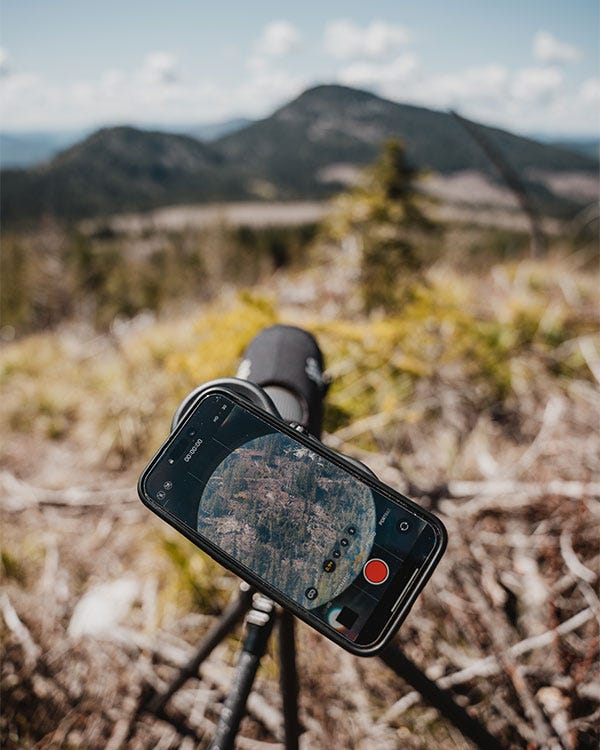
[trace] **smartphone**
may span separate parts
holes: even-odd
[[[200,398],[144,470],[137,485],[141,500],[153,511],[224,566],[344,648],[356,654],[371,655],[382,649],[398,628],[441,557],[446,546],[446,532],[440,520],[303,431],[266,412],[227,390],[213,389]]]

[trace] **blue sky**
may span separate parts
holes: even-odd
[[[2,0],[0,14],[0,99],[3,130],[87,128],[120,123],[184,126],[241,116],[261,117],[315,83],[338,82],[374,91],[390,99],[441,109],[452,107],[473,118],[524,133],[595,134],[598,130],[600,87],[598,52],[599,12],[595,0],[450,1],[306,2],[302,4],[221,2],[106,0],[100,3],[71,0]]]

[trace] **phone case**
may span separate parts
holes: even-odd
[[[330,448],[298,426],[294,427],[224,388],[210,388],[198,401],[164,443],[142,473],[138,483],[138,493],[141,500],[148,508],[206,553],[236,575],[336,643],[355,655],[372,656],[382,650],[396,632],[442,556],[447,544],[447,534],[444,526],[438,518],[376,478],[368,469],[364,469]],[[408,505],[411,511],[425,519],[434,528],[437,538],[437,545],[421,574],[390,621],[382,625],[381,631],[376,639],[367,646],[357,644],[345,638],[270,584],[259,578],[205,538],[193,531],[151,498],[145,488],[146,478],[183,431],[195,412],[207,397],[215,394],[221,394],[280,431],[324,457],[368,486],[402,506]]]

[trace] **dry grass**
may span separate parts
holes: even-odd
[[[412,301],[397,316],[364,318],[357,311],[352,260],[339,255],[319,268],[293,276],[277,273],[259,295],[227,298],[190,316],[162,321],[141,317],[102,336],[74,325],[5,346],[2,371],[3,594],[0,603],[3,642],[1,735],[4,747],[164,748],[194,746],[168,724],[138,709],[144,689],[165,685],[238,587],[234,579],[151,516],[136,499],[135,480],[144,462],[161,441],[178,400],[199,381],[233,373],[243,348],[257,331],[277,320],[303,325],[317,334],[334,379],[326,419],[325,442],[368,463],[382,478],[438,512],[448,527],[450,542],[446,556],[398,635],[398,645],[509,747],[596,747],[600,696],[598,654],[600,527],[598,432],[600,363],[594,273],[577,267],[577,258],[506,262],[470,272],[439,261],[413,289]],[[297,632],[304,748],[457,748],[469,744],[379,661],[353,658],[301,624]],[[173,701],[207,746],[230,676],[239,636],[233,634],[202,667],[203,682],[189,681]],[[276,659],[272,650],[264,660],[239,747],[258,748],[281,741]],[[91,619],[81,613],[95,602],[99,609]]]

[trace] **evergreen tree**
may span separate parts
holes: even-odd
[[[368,312],[379,307],[391,311],[401,304],[405,282],[419,272],[423,264],[422,250],[435,226],[425,215],[419,205],[424,202],[414,186],[418,173],[408,162],[403,145],[396,139],[385,143],[381,156],[366,172],[363,184],[338,198],[337,208],[330,222],[330,229],[334,237],[342,240],[351,238],[360,248],[360,280],[364,305]]]

